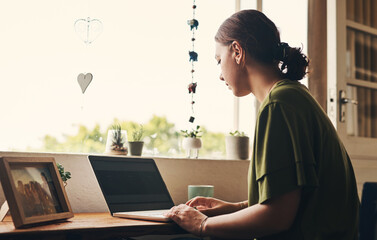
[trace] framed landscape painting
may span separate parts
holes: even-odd
[[[39,157],[2,157],[0,160],[0,178],[4,192],[5,197],[8,202],[9,207],[15,227],[20,228],[47,222],[65,219],[73,217],[73,215],[63,184],[54,160],[53,158]]]

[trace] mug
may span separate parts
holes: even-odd
[[[188,200],[189,200],[197,196],[208,197],[213,197],[214,193],[214,186],[212,185],[189,185],[188,188]]]

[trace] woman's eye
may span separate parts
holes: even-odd
[[[217,65],[220,65],[221,64],[221,60],[220,59],[217,63]]]

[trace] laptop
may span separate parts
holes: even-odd
[[[112,216],[117,217],[156,221],[167,222],[172,220],[162,215],[168,211],[174,204],[157,167],[153,159],[145,158],[129,158],[101,156],[88,156],[89,160],[94,172],[104,197]]]

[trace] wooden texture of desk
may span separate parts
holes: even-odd
[[[133,220],[113,217],[108,213],[76,213],[74,217],[66,221],[53,223],[24,229],[15,229],[10,216],[6,217],[3,222],[0,222],[0,239],[22,239],[43,240],[47,239],[62,240],[99,240],[120,237],[133,237],[147,235],[162,235],[183,234],[188,233],[174,223],[162,223],[149,221]]]

